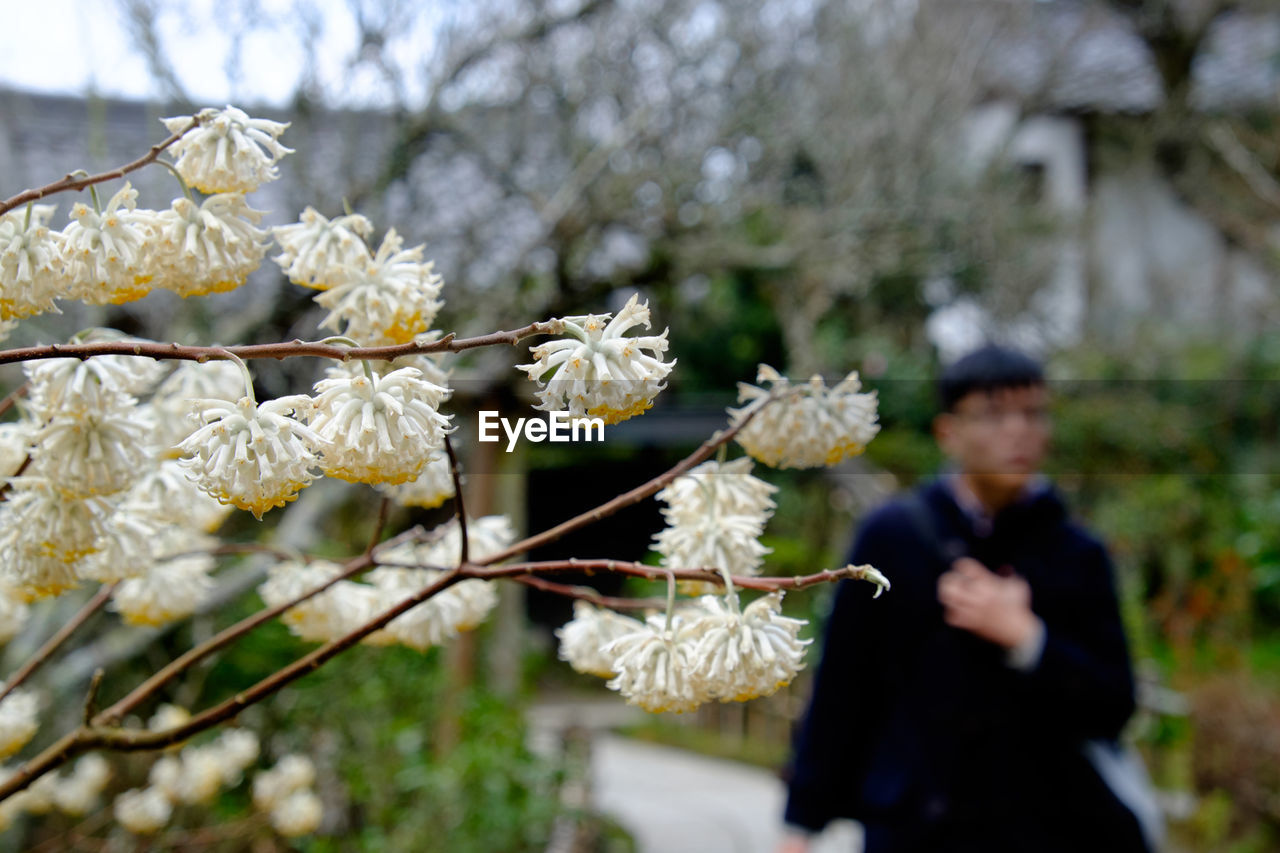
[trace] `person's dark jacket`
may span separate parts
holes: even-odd
[[[932,543],[906,501],[899,499],[873,512],[861,527],[848,562],[874,565],[890,579],[892,589],[873,601],[873,585],[844,580],[837,589],[808,712],[798,732],[790,772],[786,822],[817,831],[835,816],[860,819],[882,849],[1076,851],[1142,851],[1136,822],[1107,790],[1079,749],[1083,740],[1116,737],[1134,710],[1134,686],[1108,555],[1098,541],[1069,520],[1058,494],[1048,486],[999,512],[986,536],[980,536],[944,481],[936,480],[917,492],[932,519],[936,538]],[[1025,673],[1007,665],[1005,649],[944,623],[935,585],[953,557],[964,553],[996,572],[1009,566],[1030,583],[1033,609],[1046,627],[1042,657]]]

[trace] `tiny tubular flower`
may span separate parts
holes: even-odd
[[[438,408],[449,395],[449,390],[425,381],[417,368],[405,367],[380,376],[372,372],[333,372],[315,385],[316,396],[309,412],[310,426],[322,440],[325,448],[320,463],[326,474],[353,482],[398,484],[418,476],[433,452],[441,447],[444,436],[449,430],[449,418],[439,413]]]
[[[361,256],[341,268],[326,290],[316,296],[315,301],[330,312],[320,325],[367,345],[405,344],[428,330],[443,303],[439,298],[442,286],[441,277],[435,273],[433,261],[423,262],[424,245],[403,250],[403,240],[392,228],[387,233],[374,256]]]
[[[51,205],[34,206],[29,222],[25,210],[15,210],[0,217],[0,320],[8,321],[57,310],[54,300],[65,295],[65,278],[63,274],[62,233],[49,230],[46,222],[55,208]]]
[[[638,303],[638,295],[633,294],[622,310],[610,319],[609,314],[562,318],[561,322],[570,336],[531,347],[530,352],[537,359],[532,364],[518,365],[539,387],[540,411],[568,410],[573,417],[601,417],[610,425],[640,414],[650,408],[656,395],[665,388],[664,380],[676,362],[662,362],[662,356],[667,348],[667,329],[659,335],[626,337],[625,333],[634,326],[651,327],[648,303]]]
[[[197,416],[204,424],[178,446],[186,456],[179,462],[201,488],[219,501],[252,512],[259,520],[265,511],[296,499],[297,493],[315,478],[314,468],[318,465],[317,449],[324,447],[324,441],[316,433],[288,414],[309,409],[312,400],[304,396],[284,397],[258,405],[247,395],[234,404],[214,399],[196,400]]]
[[[167,149],[175,159],[174,166],[185,181],[205,193],[249,192],[258,188],[261,184],[278,178],[277,161],[294,150],[282,145],[277,139],[290,124],[251,117],[229,104],[225,109],[207,108],[196,115],[201,125],[185,134]],[[170,132],[177,132],[189,124],[193,116],[179,116],[160,119]]]
[[[652,712],[688,712],[712,697],[696,679],[695,668],[696,659],[694,644],[677,628],[666,630],[647,624],[641,629],[621,636],[604,647],[602,653],[613,658],[614,678],[607,682],[608,687],[621,693],[628,702]]]
[[[117,821],[129,831],[136,834],[152,834],[163,828],[169,820],[172,812],[172,805],[169,798],[163,790],[153,787],[142,789],[132,789],[124,792],[116,798],[113,810]]]
[[[643,622],[606,609],[598,609],[586,601],[578,600],[574,602],[574,618],[555,631],[560,641],[559,658],[568,662],[575,671],[604,678],[613,678],[615,657],[604,652],[605,648],[619,637],[646,629]]]
[[[26,690],[14,690],[0,702],[0,759],[6,758],[19,750],[33,737],[38,727],[38,719],[39,703],[35,695]]]
[[[741,701],[772,694],[780,687],[790,682],[804,665],[804,648],[811,640],[800,640],[797,634],[806,621],[783,616],[780,612],[782,593],[777,592],[761,597],[740,612],[728,606],[718,596],[704,596],[700,603],[707,615],[698,621],[697,643],[694,655],[696,675],[711,695],[723,701]]]
[[[137,192],[127,182],[109,201],[101,213],[81,202],[76,203],[71,210],[72,220],[62,232],[67,275],[70,287],[69,296],[91,304],[120,304],[140,299],[151,291],[154,271],[147,266],[146,244],[156,221],[156,213],[136,208]]]
[[[258,267],[265,254],[269,239],[267,232],[256,227],[263,214],[247,205],[242,193],[221,193],[208,198],[198,206],[186,197],[175,198],[169,210],[158,213],[156,217],[152,264],[156,271],[153,286],[169,289],[184,297],[234,290],[243,284],[249,274]]]
[[[400,505],[432,509],[440,506],[455,494],[455,488],[447,455],[443,453],[436,453],[431,456],[417,477],[397,485],[377,484],[376,489]]]
[[[15,480],[16,486],[0,509],[0,578],[17,589],[20,595],[29,598],[56,595],[79,584],[75,563],[98,549],[112,507],[101,498],[68,499],[60,495],[41,479],[24,477]]]
[[[303,211],[299,223],[273,228],[273,235],[283,252],[273,258],[293,283],[321,290],[326,290],[345,278],[347,270],[363,266],[372,257],[364,241],[371,233],[374,225],[361,214],[350,214],[329,220],[310,206]]]
[[[770,384],[769,389],[739,382],[739,402],[749,405],[728,410],[735,425],[753,408],[772,393],[780,398],[771,402],[737,433],[736,440],[752,457],[777,468],[832,466],[849,457],[859,455],[879,431],[876,392],[860,393],[861,384],[855,370],[835,386],[827,388],[821,377],[816,375],[803,385],[793,385],[770,366],[760,365],[757,382]]]

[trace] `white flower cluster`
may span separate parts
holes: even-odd
[[[740,408],[728,410],[734,424],[739,423],[747,413],[772,394],[781,398],[767,404],[736,436],[736,440],[751,456],[768,465],[778,468],[832,466],[849,457],[861,454],[879,431],[876,392],[860,393],[861,385],[857,372],[852,372],[832,388],[827,388],[820,376],[814,375],[807,384],[794,386],[770,366],[760,365],[756,382],[770,384],[768,389],[739,382],[739,402],[749,404]]]
[[[407,343],[429,329],[443,303],[438,299],[443,284],[431,262],[423,262],[424,246],[404,250],[402,238],[392,229],[387,232],[376,254],[340,268],[336,274],[329,276],[334,282],[331,287],[316,296],[316,302],[330,311],[320,325],[367,345]]]
[[[0,216],[0,320],[7,321],[56,310],[53,300],[66,289],[61,277],[63,266],[62,235],[50,231],[47,224],[55,209],[55,205],[32,205],[29,216],[24,210],[15,210]]]
[[[669,629],[662,615],[651,616],[646,623],[576,602],[574,619],[559,630],[560,655],[580,671],[596,674],[606,671],[614,677],[607,684],[630,702],[652,712],[685,712],[709,701],[744,701],[772,693],[791,680],[803,666],[804,646],[812,641],[797,636],[805,621],[780,615],[782,593],[772,593],[740,610],[734,597],[728,601],[711,595],[683,603],[673,612]]]
[[[376,489],[402,506],[417,507],[425,509],[432,509],[440,506],[455,495],[455,488],[448,456],[443,453],[435,453],[415,478],[398,485],[379,484]]]
[[[329,220],[309,205],[303,212],[298,223],[275,228],[273,232],[282,253],[273,258],[293,283],[325,291],[344,279],[344,270],[359,266],[369,254],[365,240],[373,231],[373,223],[361,214],[350,214]]]
[[[403,239],[391,228],[374,254],[362,239],[372,232],[372,222],[356,213],[329,220],[310,207],[305,210],[299,223],[273,229],[282,252],[274,258],[292,282],[320,290],[314,300],[329,312],[320,325],[364,345],[373,346],[405,343],[420,339],[428,332],[441,306],[442,281],[431,261],[423,261],[424,247],[403,248]]]
[[[264,119],[255,119],[229,104],[224,110],[208,108],[198,113],[199,126],[180,137],[168,150],[175,158],[174,166],[185,181],[205,193],[246,192],[256,190],[261,184],[278,178],[277,161],[293,151],[279,143],[278,138],[289,125]],[[192,122],[192,115],[160,119],[171,133],[179,132]]]
[[[662,565],[671,568],[713,568],[736,575],[757,575],[768,549],[758,541],[775,506],[771,496],[778,488],[751,475],[752,461],[744,457],[727,463],[708,461],[679,477],[655,496],[668,504],[662,511],[668,527],[656,535],[654,548],[662,555]],[[706,591],[706,587],[684,584],[686,590]]]
[[[208,552],[216,542],[196,532],[169,526],[161,536],[151,540],[150,569],[143,574],[123,579],[113,593],[111,606],[128,624],[159,626],[190,616],[211,596],[215,585],[211,575],[216,562]]]
[[[0,581],[0,644],[6,643],[18,634],[26,625],[30,614],[30,610],[21,593],[9,583]]]
[[[537,361],[517,367],[538,385],[539,409],[547,411],[567,410],[575,417],[602,417],[607,424],[614,424],[640,414],[650,408],[656,395],[665,388],[665,379],[676,362],[663,362],[662,357],[667,348],[667,329],[658,335],[628,337],[624,333],[638,325],[651,328],[648,303],[640,303],[634,294],[612,320],[610,314],[567,317],[558,321],[570,336],[532,347],[530,351]]]
[[[218,399],[195,400],[196,414],[203,425],[178,445],[185,455],[179,463],[201,489],[219,501],[253,513],[259,520],[265,511],[295,500],[299,491],[315,479],[323,440],[301,421],[289,416],[298,411],[309,412],[312,400],[304,395],[292,395],[258,404],[251,396],[245,396],[233,403]]]
[[[402,367],[380,375],[370,369],[367,375],[363,370],[331,369],[328,377],[315,384],[316,396],[308,414],[310,425],[325,447],[321,465],[327,475],[355,482],[399,484],[418,477],[431,457],[443,444],[444,435],[450,431],[448,418],[438,413],[439,406],[448,398],[450,391],[423,378],[422,371],[414,367]]]
[[[57,310],[56,300],[78,300],[93,304],[119,304],[140,299],[159,287],[187,296],[230,290],[240,286],[265,256],[270,235],[256,226],[262,215],[247,204],[243,195],[277,176],[276,161],[290,151],[276,139],[288,125],[251,117],[231,106],[223,110],[207,109],[198,114],[200,126],[186,133],[168,149],[183,180],[211,195],[201,202],[181,196],[164,212],[138,208],[138,192],[126,181],[100,207],[95,194],[92,205],[80,201],[71,206],[69,223],[60,231],[50,230],[53,205],[34,205],[0,215],[0,321],[7,335],[9,321]],[[187,126],[193,118],[186,116],[162,120],[172,132]]]
[[[259,266],[266,252],[269,239],[267,232],[256,227],[263,214],[249,206],[241,193],[221,193],[209,197],[199,205],[185,197],[174,200],[170,209],[157,214],[153,222],[152,249],[154,253],[152,287],[161,287],[186,297],[233,290],[242,285],[249,274]]]
[[[369,572],[365,581],[339,580],[320,593],[285,611],[281,620],[302,640],[325,642],[342,637],[438,581],[445,573],[442,569],[458,565],[461,539],[456,522],[451,521],[434,531],[427,544],[408,543],[378,551],[378,562],[387,564]],[[402,644],[420,650],[444,643],[460,632],[478,627],[498,600],[490,582],[470,578],[456,583],[425,600],[364,639],[370,645]],[[259,592],[267,606],[278,606],[327,583],[342,573],[342,566],[324,560],[309,563],[283,562],[273,567]],[[515,539],[509,520],[501,516],[488,516],[468,521],[468,550],[474,560],[499,552]]]
[[[323,818],[323,804],[312,789],[315,779],[315,768],[309,759],[302,755],[291,754],[282,757],[272,769],[256,773],[253,784],[253,801],[256,808],[268,814],[271,824],[282,836],[295,837],[315,832]]]
[[[156,389],[164,368],[149,360],[119,356],[100,356],[87,359],[50,359],[25,365],[30,388],[19,422],[5,425],[1,453],[12,488],[0,512],[0,636],[12,635],[24,617],[21,609],[8,605],[9,592],[23,599],[57,594],[90,579],[106,583],[129,579],[117,591],[116,607],[123,613],[155,611],[143,621],[153,624],[190,613],[210,585],[204,576],[213,566],[208,559],[160,562],[202,544],[197,532],[217,525],[224,511],[198,493],[166,455],[174,428],[163,384]],[[119,334],[100,329],[79,338],[88,342],[119,339]],[[157,608],[149,603],[156,598],[171,602]],[[12,476],[26,462],[22,476]],[[150,403],[138,399],[151,393]]]
[[[162,757],[152,765],[148,778],[148,787],[123,791],[114,802],[114,814],[120,824],[134,834],[153,834],[169,822],[174,806],[208,804],[221,790],[238,786],[244,773],[258,758],[259,744],[257,735],[245,729],[238,728],[225,731],[211,742],[197,746],[189,745]],[[185,722],[188,713],[175,706],[169,706],[151,721],[151,730],[162,730]]]
[[[16,689],[0,701],[0,759],[6,758],[21,749],[34,735],[38,728],[39,701],[32,692]],[[5,686],[0,682],[0,689]]]
[[[353,482],[400,484],[419,476],[450,430],[449,417],[439,413],[439,406],[449,398],[450,389],[431,380],[446,376],[428,360],[418,360],[430,373],[418,367],[388,365],[382,374],[373,366],[337,366],[313,387],[317,396],[295,395],[258,403],[249,395],[232,402],[220,398],[196,399],[193,404],[201,427],[176,444],[183,457],[178,463],[202,491],[221,503],[247,510],[259,518],[268,510],[295,500],[299,491],[323,473]]]
[[[10,796],[0,803],[0,831],[6,829],[21,814],[44,814],[54,809],[69,816],[81,817],[97,809],[102,792],[112,774],[105,759],[97,754],[89,754],[78,760],[70,774],[50,773],[39,778],[27,788]],[[16,771],[12,768],[2,768],[0,778],[6,778]]]
[[[642,622],[607,609],[598,609],[586,601],[576,600],[574,604],[574,618],[555,631],[560,641],[558,656],[578,672],[603,678],[612,678],[613,673],[614,656],[603,651],[615,640],[623,636],[643,630],[646,626]]]

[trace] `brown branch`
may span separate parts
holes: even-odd
[[[127,713],[144,701],[161,687],[203,658],[224,647],[290,608],[322,592],[339,581],[349,578],[375,564],[372,555],[366,554],[349,561],[337,576],[287,602],[262,610],[243,619],[189,650],[155,673],[115,704],[96,715],[92,722],[95,727],[117,724]],[[417,536],[421,531],[416,527],[397,535],[385,544],[390,546]]]
[[[727,429],[714,434],[695,451],[662,474],[639,486],[596,507],[544,531],[526,538],[499,552],[475,562],[477,566],[491,565],[552,542],[576,530],[605,518],[656,493],[679,476],[710,457],[720,446],[725,444],[753,419],[762,408],[778,398],[772,394],[755,403],[737,423]]]
[[[189,123],[166,139],[150,148],[147,154],[121,167],[95,175],[77,178],[70,174],[59,180],[39,188],[26,190],[0,203],[0,215],[20,206],[59,192],[81,190],[89,186],[122,177],[155,161],[162,152],[188,132],[200,125],[199,118],[193,118]]]
[[[404,613],[454,584],[469,577],[489,579],[527,574],[532,571],[562,571],[601,570],[652,578],[657,576],[693,580],[717,580],[720,572],[704,569],[673,570],[624,561],[604,560],[568,560],[518,564],[488,568],[464,564],[343,637],[329,642],[225,701],[193,717],[182,725],[156,732],[135,729],[82,727],[64,736],[0,783],[0,801],[28,786],[31,782],[77,755],[94,748],[106,748],[121,751],[143,751],[161,748],[183,741],[228,719],[312,671]],[[795,578],[734,578],[734,582],[742,587],[772,591],[780,589],[798,589],[815,584],[848,578],[855,579],[865,577],[870,567],[848,567]]]
[[[102,585],[96,594],[85,603],[80,610],[37,650],[5,683],[3,690],[0,690],[0,702],[16,688],[28,679],[40,666],[44,664],[69,636],[92,615],[103,606],[110,597],[117,584]]]
[[[497,332],[470,338],[457,339],[452,332],[437,340],[377,347],[354,347],[298,340],[277,343],[227,346],[189,346],[172,343],[122,341],[34,346],[0,351],[0,364],[4,364],[50,358],[77,358],[82,360],[100,355],[119,355],[194,361],[203,363],[213,359],[226,359],[228,352],[242,359],[283,359],[293,357],[323,357],[342,361],[357,360],[388,361],[405,356],[444,352],[459,352],[469,349],[502,344],[515,345],[523,338],[538,334],[559,334],[562,330],[561,323],[553,321],[531,323],[515,330]]]
[[[469,545],[466,515],[462,489],[460,468],[457,456],[451,442],[450,437],[446,434],[444,438],[444,444],[450,464],[450,472],[455,490],[454,502],[455,514],[459,526],[460,542],[460,550],[459,565],[466,565],[469,561]]]
[[[184,724],[158,732],[112,728],[89,729],[83,736],[89,744],[122,751],[142,751],[159,748],[183,741],[228,719],[312,671],[409,610],[466,577],[463,571],[455,569],[353,631],[314,650],[227,700],[194,716]],[[9,779],[0,785],[0,799],[28,784],[30,780],[15,779],[16,787]],[[20,777],[25,775],[25,766],[14,775]]]
[[[462,571],[465,576],[489,580],[526,576],[532,573],[587,572],[601,571],[654,580],[672,577],[678,580],[705,581],[723,585],[723,576],[718,569],[710,568],[694,568],[672,569],[630,561],[603,559],[586,560],[571,558],[566,560],[518,563],[488,568],[466,568]],[[864,580],[874,568],[869,565],[854,566],[850,565],[840,569],[828,570],[813,574],[793,577],[773,577],[731,576],[734,586],[761,591],[796,590],[819,584],[847,579]]]

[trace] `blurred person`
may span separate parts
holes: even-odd
[[[936,479],[870,514],[860,527],[847,562],[874,565],[890,579],[892,588],[874,602],[867,586],[845,581],[838,586],[808,710],[799,728],[790,765],[784,852],[804,853],[812,835],[836,817],[854,818],[863,824],[866,853],[981,851],[985,853],[1146,850],[1138,822],[1101,779],[1083,750],[1086,741],[1116,739],[1134,709],[1134,685],[1108,554],[1101,543],[1069,518],[1061,498],[1039,469],[1049,446],[1048,392],[1040,364],[1020,352],[989,344],[946,367],[938,383],[941,411],[934,420],[934,435],[951,462]]]

